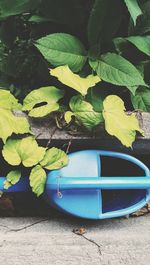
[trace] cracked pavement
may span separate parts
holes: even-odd
[[[95,265],[99,264],[106,265],[118,265],[122,264],[133,265],[137,264],[142,265],[149,264],[150,260],[150,253],[149,249],[150,243],[150,214],[138,218],[102,220],[98,221],[85,220],[67,216],[58,213],[54,214],[48,217],[22,217],[0,218],[0,250],[1,264],[10,265],[31,265],[29,264],[44,265],[50,264],[59,265]],[[79,235],[74,233],[73,230],[81,228],[82,227],[86,228],[86,233]]]

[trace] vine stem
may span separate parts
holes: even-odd
[[[57,129],[57,127],[55,127],[51,134],[46,146],[47,148],[49,146],[52,140],[52,138],[55,133]]]
[[[72,136],[69,142],[66,150],[66,154],[68,154],[72,143]]]

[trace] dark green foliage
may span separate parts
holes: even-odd
[[[128,98],[126,103],[131,107],[131,103],[129,95],[129,90],[132,94],[132,104],[134,108],[137,107],[136,100],[139,86],[145,86],[146,94],[149,94],[150,74],[149,76],[150,62],[150,50],[149,46],[150,30],[150,0],[51,0],[11,0],[0,0],[0,86],[9,89],[16,95],[22,98],[30,91],[38,87],[58,84],[55,78],[49,75],[48,68],[57,66],[65,64],[69,64],[74,72],[78,72],[82,77],[91,74],[94,70],[104,82],[99,86],[104,88],[103,94],[107,95],[112,93],[120,95],[124,98]],[[77,39],[87,52],[85,59],[80,60],[76,63],[70,56],[75,53],[77,48],[75,43],[70,44],[69,52],[64,60],[63,51],[63,46],[59,43],[51,44],[51,37],[47,38],[47,50],[43,52],[42,46],[42,38],[54,33],[67,33]],[[61,50],[61,57],[58,56],[56,63],[53,58],[54,52]],[[67,98],[72,96],[70,92]],[[55,51],[51,49],[55,46]],[[134,97],[136,92],[136,99]]]
[[[25,167],[32,168],[29,179],[33,192],[40,196],[44,190],[46,179],[46,170],[52,170],[67,165],[68,158],[64,151],[55,148],[47,149],[39,146],[31,133],[31,129],[27,118],[14,116],[14,110],[25,111],[29,117],[40,118],[52,114],[51,118],[56,119],[57,123],[59,116],[66,129],[72,124],[91,131],[102,123],[109,134],[116,137],[127,147],[131,147],[135,139],[137,131],[143,134],[135,114],[127,115],[125,112],[126,108],[150,112],[150,0],[0,0],[0,125],[0,137],[4,143],[2,154],[4,158],[15,169],[8,173],[4,185],[6,189],[18,182],[21,176],[20,167],[21,162]],[[20,104],[14,96],[20,99]]]
[[[21,98],[31,90],[42,85],[47,85],[52,81],[48,73],[48,64],[43,58],[34,46],[33,44],[35,40],[50,33],[57,32],[61,32],[72,33],[80,37],[81,35],[81,39],[86,42],[86,26],[89,14],[90,7],[93,1],[89,0],[58,0],[54,1],[48,0],[22,0],[24,1],[16,0],[0,0],[0,86],[3,87],[12,88],[13,84],[13,92],[20,93]]]

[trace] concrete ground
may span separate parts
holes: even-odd
[[[146,265],[150,264],[150,214],[137,218],[105,220],[99,221],[93,221],[78,219],[60,214],[53,214],[48,217],[18,217],[0,218],[0,263],[6,265],[50,265],[99,265],[119,265],[123,264],[132,265]],[[74,229],[80,229],[81,227],[87,230],[85,234],[79,235],[73,232]]]

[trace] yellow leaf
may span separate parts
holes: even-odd
[[[45,170],[39,165],[36,165],[31,171],[29,178],[30,180],[30,185],[32,189],[32,190],[37,196],[38,197],[44,192],[45,186],[46,181],[47,177]]]
[[[74,117],[74,113],[70,111],[67,111],[64,116],[64,118],[67,124],[69,124],[71,122],[72,118],[73,115]]]
[[[71,71],[67,65],[64,66],[60,66],[55,68],[56,69],[51,69],[50,72],[51,75],[57,77],[59,81],[67,86],[72,88],[79,92],[80,93],[84,96],[86,95],[89,88],[94,86],[99,82],[102,80],[96,75],[97,76],[92,75],[88,75],[88,76],[84,78],[79,76],[80,75],[75,74]]]
[[[109,95],[111,96],[107,96],[103,103],[104,108],[103,112],[103,116],[105,121],[105,128],[108,133],[113,136],[117,137],[121,142],[121,143],[127,147],[131,147],[133,142],[134,142],[136,135],[136,131],[138,131],[142,134],[143,134],[143,130],[139,127],[139,124],[135,114],[127,115],[125,112],[125,108],[124,103],[120,97],[113,95]]]

